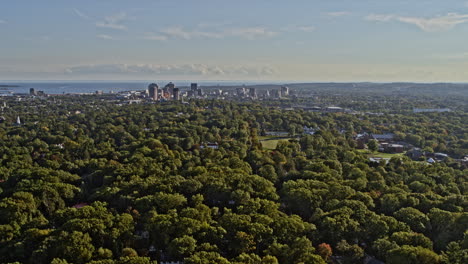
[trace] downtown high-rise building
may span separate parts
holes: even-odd
[[[196,83],[191,83],[191,89],[190,90],[195,93],[196,93],[196,92],[198,88],[198,84]]]
[[[180,100],[180,89],[178,88],[174,88],[173,91],[173,100],[177,100],[176,101]]]
[[[281,86],[280,91],[280,96],[283,97],[288,97],[289,95],[289,87],[285,86]]]
[[[158,100],[159,86],[157,84],[153,83],[148,86],[148,92],[150,99],[155,100],[155,101]]]

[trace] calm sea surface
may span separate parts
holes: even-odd
[[[0,88],[0,92],[3,94],[24,93],[29,93],[29,89],[33,88],[37,91],[43,91],[47,94],[87,93],[93,93],[99,90],[105,93],[134,90],[145,90],[150,83],[150,81],[120,82],[106,82],[102,81],[96,82],[82,82],[62,81],[40,82],[22,82],[14,81],[10,82],[0,81],[0,85],[13,85],[19,87]],[[235,82],[231,81],[201,81],[197,83],[200,86],[214,86],[218,85],[222,86],[241,85],[251,85],[268,83],[271,84],[275,84],[275,82],[265,82],[239,81]],[[191,81],[174,81],[174,84],[179,87],[183,87],[190,86]],[[160,87],[165,85],[170,81],[161,81],[157,82]]]

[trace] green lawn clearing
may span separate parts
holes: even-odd
[[[263,148],[271,150],[276,149],[278,142],[283,141],[287,141],[293,138],[287,138],[269,137],[259,137],[261,143]]]
[[[404,153],[399,153],[393,154],[389,153],[373,152],[370,151],[365,149],[359,149],[358,151],[362,153],[367,155],[370,158],[387,158],[389,159],[393,157],[400,157],[404,155]]]

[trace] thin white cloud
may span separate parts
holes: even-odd
[[[90,17],[79,10],[75,8],[73,8],[74,13],[79,17],[85,20],[91,20],[91,18]]]
[[[326,13],[327,16],[332,17],[339,17],[346,16],[351,14],[351,12],[345,11],[338,11],[334,12],[330,12]]]
[[[193,33],[185,30],[182,27],[178,26],[174,26],[176,27],[171,27],[161,30],[161,32],[171,37],[186,39],[190,39],[194,36]]]
[[[220,38],[224,37],[223,33],[205,31],[195,30],[187,30],[182,27],[178,26],[173,26],[175,27],[171,27],[161,30],[161,34],[162,33],[170,37],[186,39],[187,40],[195,38]]]
[[[147,33],[145,37],[144,35],[144,39],[148,40],[163,41],[167,41],[168,39],[168,37],[163,35],[155,34],[151,33]]]
[[[446,31],[451,29],[459,24],[468,23],[468,14],[448,13],[447,15],[431,17],[432,18],[418,17],[400,16],[389,14],[384,15],[374,14],[369,15],[365,17],[366,20],[383,22],[396,21],[400,22],[414,25],[426,32],[433,32]]]
[[[0,24],[6,24],[7,23],[6,20],[4,20],[0,19]]]
[[[395,18],[395,15],[381,14],[371,14],[365,17],[365,19],[369,21],[386,22],[387,22]]]
[[[182,27],[178,26],[173,26],[160,31],[163,35],[169,38],[179,38],[188,40],[196,38],[204,38],[219,39],[227,37],[240,37],[248,39],[253,39],[261,37],[271,37],[276,35],[278,33],[268,29],[265,27],[252,27],[236,28],[232,28],[224,29],[220,31],[194,30],[187,30]]]
[[[122,24],[122,22],[128,19],[127,14],[124,12],[120,12],[122,13],[115,14],[111,16],[108,16],[104,18],[104,22],[97,22],[96,25],[98,27],[114,29],[119,30],[126,30],[127,28],[126,26]]]
[[[236,66],[195,64],[173,65],[164,65],[142,64],[102,64],[98,65],[85,65],[69,67],[64,72],[70,75],[98,75],[107,74],[111,75],[115,74],[120,75],[143,75],[147,74],[169,76],[185,76],[189,75],[194,76],[256,76],[266,76],[275,74],[276,70],[269,66]]]
[[[237,36],[249,39],[254,39],[260,37],[272,37],[278,34],[279,33],[270,30],[264,27],[249,27],[245,28],[238,28],[230,29],[225,32],[228,36]]]
[[[309,33],[315,31],[316,29],[316,27],[311,25],[288,25],[286,26],[281,28],[280,31],[285,33],[296,32],[305,32]]]
[[[315,31],[316,28],[313,26],[299,26],[297,29],[304,32],[311,32]]]
[[[108,40],[112,40],[115,38],[109,35],[104,34],[100,34],[96,36],[99,38]]]
[[[409,17],[399,17],[398,20],[405,23],[413,24],[423,30],[427,32],[442,31],[448,30],[459,24],[468,22],[468,14],[449,13],[448,15],[431,18]]]

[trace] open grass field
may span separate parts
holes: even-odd
[[[289,137],[285,138],[262,136],[259,138],[263,148],[271,150],[276,149],[278,142],[283,141],[287,141],[291,139],[293,139]]]
[[[362,149],[358,150],[358,151],[363,153],[367,155],[370,158],[390,158],[395,157],[402,156],[405,154],[403,153],[399,153],[395,154],[387,153],[373,152],[373,153],[368,150]]]

